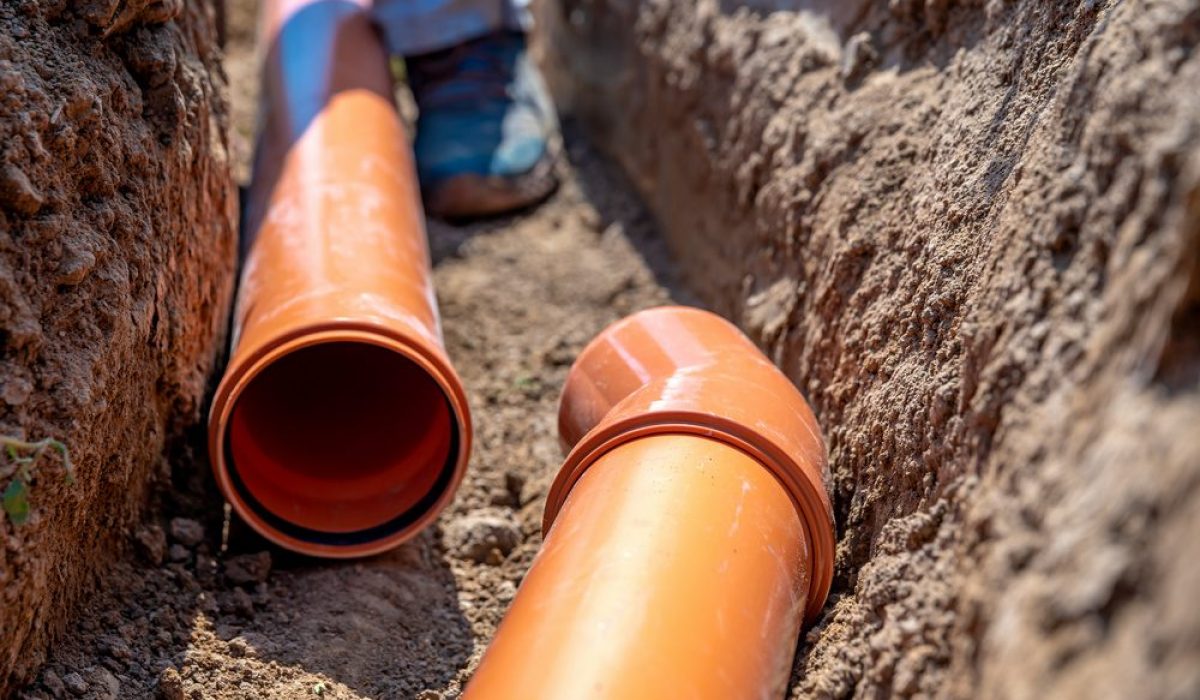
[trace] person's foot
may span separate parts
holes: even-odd
[[[409,84],[419,109],[415,150],[418,174],[428,211],[437,216],[459,219],[499,214],[534,204],[549,195],[557,185],[555,163],[559,137],[557,122],[540,74],[527,55],[524,35],[514,32],[499,32],[445,50],[406,59]]]

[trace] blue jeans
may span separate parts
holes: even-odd
[[[526,31],[532,22],[528,7],[529,0],[375,0],[373,12],[376,21],[380,27],[389,50],[393,55],[408,56],[417,55],[446,48],[503,29]]]

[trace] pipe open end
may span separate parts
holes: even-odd
[[[352,549],[390,538],[424,521],[456,484],[455,471],[463,443],[460,426],[447,393],[423,366],[398,351],[369,342],[333,341],[299,348],[271,362],[244,385],[230,414],[223,448],[227,473],[250,518],[294,541],[325,547],[344,546]]]

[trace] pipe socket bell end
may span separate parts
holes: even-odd
[[[452,497],[465,472],[469,451],[471,428],[464,390],[453,369],[434,358],[423,357],[412,346],[381,334],[344,328],[306,333],[230,370],[217,392],[212,413],[211,453],[218,484],[236,513],[263,537],[286,548],[313,556],[343,558],[373,555],[401,544],[429,524]]]
[[[795,385],[735,325],[712,313],[691,307],[667,306],[640,311],[611,325],[585,347],[570,370],[561,396],[558,425],[567,456],[551,487],[543,520],[543,532],[548,532],[575,482],[606,452],[625,442],[656,434],[692,434],[720,441],[751,455],[788,491],[804,524],[812,551],[812,584],[807,613],[810,620],[823,608],[832,580],[836,533],[828,490],[831,481],[825,444],[815,416]]]

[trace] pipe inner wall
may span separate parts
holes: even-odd
[[[457,428],[444,393],[423,368],[391,349],[366,343],[330,342],[301,348],[275,360],[246,384],[230,416],[227,461],[249,505],[262,514],[317,533],[347,533],[389,526],[437,495],[436,484],[451,454]]]

